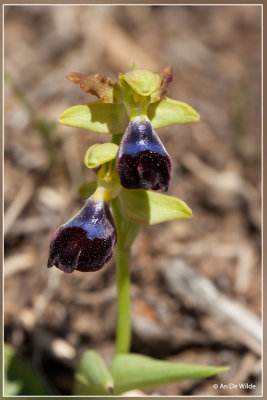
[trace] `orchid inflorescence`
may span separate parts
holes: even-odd
[[[109,366],[95,350],[87,350],[82,354],[75,370],[74,395],[96,395],[119,394],[132,389],[144,388],[189,379],[197,379],[211,376],[228,369],[224,367],[214,367],[168,362],[137,354],[129,353],[131,342],[130,315],[130,279],[129,266],[131,246],[141,226],[154,224],[170,220],[191,217],[192,213],[189,207],[180,199],[160,193],[168,190],[171,174],[171,160],[155,131],[156,128],[199,120],[199,114],[187,104],[166,97],[168,84],[173,80],[172,68],[167,67],[158,73],[136,68],[134,64],[130,72],[119,74],[119,84],[106,77],[102,77],[98,74],[90,75],[79,73],[71,73],[66,76],[69,80],[80,85],[81,89],[98,97],[98,101],[69,108],[62,113],[59,119],[61,124],[113,135],[110,143],[95,144],[87,149],[84,159],[85,165],[96,173],[96,181],[86,183],[79,189],[81,196],[88,198],[81,210],[69,221],[57,229],[51,241],[48,267],[54,266],[67,273],[75,271],[98,271],[111,259],[115,246],[117,281],[117,304],[118,308],[115,353]]]
[[[161,222],[160,214],[155,221],[149,221],[137,215],[142,213],[140,201],[144,196],[143,191],[167,191],[171,175],[171,160],[166,150],[153,128],[199,120],[199,115],[194,109],[186,104],[165,97],[168,85],[173,79],[172,69],[168,66],[159,73],[153,73],[144,69],[137,69],[134,64],[132,70],[124,74],[119,74],[119,84],[106,77],[102,77],[98,74],[90,75],[74,72],[67,75],[69,80],[80,85],[81,89],[98,97],[99,101],[70,108],[63,112],[59,120],[61,124],[88,129],[93,131],[112,134],[113,143],[95,144],[88,149],[85,156],[85,165],[97,172],[97,187],[78,214],[57,230],[51,241],[48,267],[55,266],[65,272],[98,270],[110,260],[117,239],[116,228],[108,205],[114,198],[118,197],[126,218],[140,224]],[[191,211],[185,203],[174,198],[158,195],[155,199],[148,194],[149,207],[153,209],[153,203],[166,203],[167,208],[170,208],[170,200],[176,204],[171,204],[173,211],[166,216],[161,204],[162,220],[191,216]],[[136,204],[136,209],[132,210]]]

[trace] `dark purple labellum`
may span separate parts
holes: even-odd
[[[128,189],[136,189],[140,188],[147,189],[167,191],[169,185],[171,170],[171,161],[167,152],[156,133],[153,129],[150,122],[147,118],[137,117],[130,122],[124,134],[119,148],[117,160],[117,166],[122,186]]]
[[[48,263],[48,267],[55,266],[61,270],[68,273],[72,272],[76,270],[84,272],[92,271],[96,271],[102,268],[110,259],[113,253],[113,248],[116,242],[117,238],[116,230],[113,219],[107,204],[103,201],[95,201],[91,196],[87,201],[84,206],[70,221],[58,228],[53,237],[50,244],[50,253]]]

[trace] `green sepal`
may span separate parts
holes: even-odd
[[[32,366],[25,359],[19,355],[14,351],[13,347],[5,343],[4,346],[4,396],[25,396],[36,395],[34,396],[48,395],[50,394],[49,390],[45,382]]]
[[[119,147],[117,144],[111,143],[105,143],[103,144],[95,144],[89,147],[85,154],[84,161],[85,165],[89,168],[95,168],[103,164],[116,158]]]
[[[125,217],[133,222],[144,225],[151,225],[170,220],[185,218],[192,218],[192,212],[185,202],[177,198],[154,192],[141,189],[132,189],[130,190],[123,188],[119,195],[122,211]]]
[[[124,87],[123,83],[124,81],[137,93],[142,96],[149,96],[159,88],[162,82],[162,75],[159,73],[154,73],[148,70],[137,68],[135,68],[130,71],[124,74],[119,73],[118,78],[119,76],[119,81],[122,87]]]
[[[96,132],[110,134],[123,134],[128,126],[129,118],[125,106],[122,104],[111,104],[98,101],[82,105],[73,106],[65,110],[59,117],[59,122],[64,125],[86,129]],[[153,128],[155,129],[176,124],[181,124],[191,122],[195,122],[200,120],[200,116],[192,107],[185,103],[165,97],[160,101],[149,104],[147,112]],[[143,110],[145,103],[140,100],[140,104],[136,102],[136,108]]]
[[[115,356],[110,366],[110,370],[114,380],[114,394],[117,395],[133,389],[141,389],[150,388],[161,385],[187,380],[192,380],[211,377],[221,372],[227,371],[228,367],[217,367],[201,365],[196,365],[181,363],[175,363],[158,360],[145,356],[136,354],[120,354]]]
[[[104,361],[101,357],[96,351],[92,350],[86,350],[82,355],[77,365],[75,374],[76,386],[75,392],[78,394],[77,391],[86,391],[88,395],[91,392],[96,392],[100,391],[102,392],[113,393],[114,385],[113,378],[109,370]]]
[[[149,104],[148,109],[148,117],[150,120],[153,128],[155,129],[175,124],[181,124],[191,122],[200,121],[200,116],[192,107],[185,103],[165,97],[163,99],[157,102]]]
[[[92,181],[92,182],[85,183],[79,187],[78,191],[79,195],[83,198],[89,198],[95,191],[97,187],[97,183],[96,181]]]
[[[59,122],[64,125],[87,129],[96,132],[110,134],[123,134],[128,125],[129,119],[124,104],[114,104],[104,103],[99,101],[86,104],[74,106],[67,109],[60,115]]]

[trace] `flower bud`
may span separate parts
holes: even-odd
[[[167,152],[155,131],[154,131],[148,118],[144,116],[140,117],[139,116],[132,119],[127,128],[120,143],[117,160],[117,166],[122,186],[128,189],[138,189],[138,188],[167,191],[169,185],[171,170],[171,161]]]
[[[57,229],[50,243],[50,253],[48,263],[48,267],[54,266],[65,272],[70,273],[76,270],[84,272],[92,271],[96,271],[100,269],[111,259],[113,252],[113,248],[116,242],[117,238],[116,230],[113,219],[107,204],[102,200],[97,201],[91,196],[87,201],[82,209],[69,221]]]

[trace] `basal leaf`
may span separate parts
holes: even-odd
[[[36,395],[34,396],[43,395],[49,395],[49,390],[40,375],[36,371],[24,358],[19,355],[15,353],[14,349],[9,345],[5,343],[4,346],[4,392],[5,396],[19,396]]]
[[[60,115],[59,122],[64,125],[87,129],[96,132],[114,134],[122,134],[127,127],[129,120],[126,110],[123,104],[113,104],[103,103],[98,101],[87,104],[74,106],[67,109]]]
[[[191,122],[199,121],[200,117],[198,113],[190,106],[188,104],[165,97],[161,100],[155,103],[151,103],[148,107],[148,116],[154,129],[171,125],[176,124],[181,124]]]
[[[171,196],[167,196],[163,194],[145,190],[139,189],[128,190],[123,188],[120,193],[119,197],[123,213],[129,220],[139,224],[150,225],[170,220],[185,218],[191,218],[192,214],[191,210],[186,204],[186,203],[179,199]]]
[[[114,380],[114,393],[115,395],[134,389],[139,389],[150,388],[161,385],[187,380],[192,380],[210,377],[228,369],[228,367],[217,367],[201,365],[194,365],[182,363],[173,363],[154,359],[146,356],[135,354],[118,354],[113,360],[110,366],[110,370]]]
[[[85,165],[89,168],[95,168],[111,160],[116,158],[119,146],[117,144],[111,143],[106,143],[102,144],[95,144],[89,147],[87,151],[86,152],[84,160]]]
[[[75,378],[72,392],[74,396],[107,396],[111,394],[107,389],[102,388],[94,386],[91,384],[86,384],[81,381],[77,378]]]
[[[81,383],[80,387],[83,387],[83,391],[93,391],[97,392],[102,390],[106,392],[112,393],[114,388],[113,379],[111,374],[104,361],[101,357],[96,351],[92,350],[88,350],[83,353],[78,363],[75,375],[75,379]],[[85,388],[88,386],[88,389]]]

